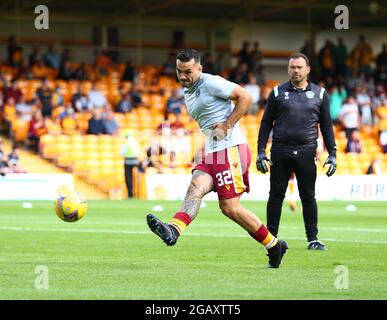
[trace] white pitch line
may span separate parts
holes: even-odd
[[[24,231],[41,232],[55,232],[90,233],[104,233],[117,234],[146,235],[152,235],[151,231],[129,230],[120,230],[98,229],[66,229],[60,228],[56,229],[44,228],[32,228],[10,227],[1,226],[0,231],[19,231],[26,232]],[[189,233],[184,235],[185,236],[205,237],[224,238],[249,238],[249,235],[237,234],[218,234],[196,233]],[[387,241],[381,240],[357,240],[328,238],[324,238],[323,241],[338,242],[358,243],[375,244],[387,244]],[[305,237],[288,237],[285,239],[292,240],[302,240],[306,241]]]
[[[340,227],[320,226],[319,229],[325,231],[355,232],[383,233],[387,233],[387,228],[364,228]],[[195,228],[201,228],[205,227],[212,228],[237,228],[237,225],[233,223],[204,223],[198,222],[195,226]],[[146,225],[146,221],[142,222],[109,222],[109,225],[121,226],[130,227],[142,226]],[[294,230],[304,230],[304,225],[296,226],[287,226],[285,225],[280,227],[281,230],[293,229]],[[91,226],[94,225],[106,225],[106,222],[102,222],[88,221],[87,224]],[[43,224],[47,220],[36,221],[36,220],[31,223],[39,225]]]

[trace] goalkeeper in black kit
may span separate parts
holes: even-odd
[[[295,173],[302,205],[304,221],[309,250],[326,250],[325,244],[318,240],[318,210],[315,198],[316,166],[316,154],[319,125],[329,156],[324,165],[328,165],[327,176],[333,175],[336,170],[336,147],[329,108],[329,98],[324,88],[322,88],[308,80],[308,75],[310,71],[309,60],[303,53],[295,53],[288,58],[288,73],[291,80],[273,88],[269,96],[266,109],[263,116],[258,137],[258,155],[256,164],[259,171],[263,173],[267,173],[270,164],[270,192],[267,204],[267,227],[276,238],[278,233],[282,206],[291,173]],[[269,135],[273,128],[271,155],[269,159],[265,151]]]

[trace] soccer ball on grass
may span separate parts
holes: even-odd
[[[84,197],[79,191],[71,190],[64,186],[58,187],[58,195],[55,201],[55,210],[58,217],[62,220],[66,222],[74,222],[79,220],[84,217],[87,211],[87,203]]]

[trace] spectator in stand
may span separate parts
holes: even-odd
[[[66,80],[69,80],[73,78],[73,71],[71,65],[71,61],[66,61],[62,64],[61,65],[59,70],[58,79]]]
[[[61,58],[59,54],[56,51],[53,44],[51,44],[48,48],[48,50],[46,54],[45,54],[43,58],[46,66],[58,70],[60,66]]]
[[[53,95],[53,91],[50,89],[48,80],[44,79],[41,86],[36,92],[36,96],[41,106],[41,110],[42,114],[43,117],[50,116],[51,116],[52,112],[52,108],[53,104],[52,99]]]
[[[171,123],[169,119],[165,116],[162,122],[158,125],[156,129],[158,134],[164,136],[169,136],[171,133]]]
[[[132,104],[134,108],[135,108],[142,104],[142,95],[137,84],[133,84],[135,85],[131,86],[130,92]]]
[[[29,56],[28,61],[30,67],[32,68],[34,65],[39,63],[43,61],[43,56],[40,49],[36,47],[35,47]]]
[[[381,167],[381,158],[380,156],[376,156],[371,162],[367,169],[366,174],[369,175],[378,175],[382,176],[383,175],[383,171]]]
[[[371,98],[368,93],[368,89],[366,85],[359,87],[356,88],[356,99],[360,109],[361,119],[362,125],[369,126],[373,125],[372,124],[372,119],[371,102]]]
[[[62,93],[61,89],[59,85],[57,85],[53,92],[52,101],[53,107],[63,106],[64,104],[64,97]]]
[[[356,130],[351,132],[351,136],[350,139],[348,139],[347,145],[345,151],[347,153],[361,153],[362,149],[361,143],[360,140],[360,134],[358,130]]]
[[[382,50],[378,55],[376,59],[377,68],[376,73],[377,71],[376,77],[378,81],[386,83],[387,81],[387,45],[385,42],[382,46]]]
[[[33,77],[32,68],[29,66],[28,61],[26,58],[23,58],[22,62],[18,70],[18,72],[15,78],[20,79],[25,79],[29,80],[33,79]]]
[[[167,99],[166,106],[166,116],[169,114],[175,114],[177,122],[179,119],[179,117],[182,111],[182,108],[184,104],[184,98],[180,96],[179,95],[179,91],[176,89],[172,91],[172,95]]]
[[[221,52],[219,53],[218,54],[214,64],[215,72],[215,74],[220,75],[222,75],[225,70],[224,56]]]
[[[359,108],[355,98],[353,96],[349,96],[343,105],[339,114],[339,119],[341,122],[343,124],[347,139],[348,140],[350,139],[353,131],[359,130],[361,124],[361,120],[359,110]]]
[[[163,64],[162,69],[161,75],[176,78],[176,61],[175,54],[172,52],[171,51],[168,55],[168,57],[167,61]]]
[[[33,108],[32,104],[26,102],[24,95],[23,94],[20,98],[19,103],[16,104],[16,108],[17,116],[20,120],[28,122],[31,120],[32,116]]]
[[[244,63],[242,63],[235,67],[231,72],[229,78],[229,80],[236,83],[240,85],[244,85],[248,83],[248,65]]]
[[[5,97],[6,99],[11,98],[13,98],[15,103],[19,103],[21,96],[23,95],[21,90],[19,89],[19,85],[17,80],[15,80],[15,79],[11,81],[11,86],[5,89]]]
[[[133,106],[131,96],[129,92],[125,93],[117,105],[116,110],[116,112],[125,113],[126,113],[130,112],[133,108]]]
[[[118,134],[118,124],[114,116],[114,112],[110,109],[106,111],[103,116],[103,120],[105,127],[106,134],[117,136]]]
[[[346,90],[344,86],[341,85],[338,89],[338,86],[334,85],[329,91],[330,91],[329,97],[330,103],[330,112],[332,121],[335,125],[339,124],[339,116],[342,106],[348,95]]]
[[[319,56],[318,58],[323,78],[331,77],[333,76],[334,66],[334,48],[333,44],[330,40],[326,40],[324,46],[320,49]]]
[[[254,115],[258,113],[259,109],[260,93],[260,88],[257,84],[256,81],[256,77],[251,73],[249,73],[248,82],[244,87],[247,91],[252,97],[253,98],[247,113],[248,114]]]
[[[62,66],[68,62],[71,62],[71,54],[70,49],[66,48],[62,50],[60,65]]]
[[[360,35],[359,38],[358,46],[359,54],[359,64],[360,72],[365,74],[367,78],[370,74],[370,66],[373,59],[373,53],[372,48],[369,43],[367,43],[364,35]]]
[[[7,61],[9,66],[14,67],[18,67],[21,65],[22,57],[22,48],[17,42],[15,37],[11,35],[8,39],[8,45],[7,49],[8,53]]]
[[[341,77],[346,77],[347,73],[347,64],[348,52],[347,47],[344,42],[342,38],[338,38],[338,43],[336,47],[334,47],[333,53],[335,72],[336,77],[343,76]]]
[[[93,134],[95,135],[106,134],[106,129],[102,116],[102,110],[98,108],[93,110],[93,114],[91,118],[89,119],[88,124],[87,134]]]
[[[164,90],[163,89],[160,85],[160,76],[155,72],[153,72],[149,86],[149,94],[157,94],[162,95],[164,94]]]
[[[129,81],[133,83],[136,82],[137,75],[137,71],[131,59],[128,59],[126,66],[121,79],[123,81]]]
[[[162,163],[161,162],[161,156],[167,154],[167,150],[160,142],[160,140],[157,136],[155,139],[151,141],[151,145],[146,151],[146,153],[147,159],[145,163],[143,163],[143,168],[146,167],[153,167],[159,170],[157,172],[161,172]]]
[[[245,40],[242,44],[242,47],[238,54],[238,65],[240,65],[245,64],[247,69],[246,71],[248,71],[252,70],[252,62],[250,50],[250,42],[246,41]]]
[[[102,94],[102,92],[97,89],[97,85],[96,81],[94,81],[91,89],[88,93],[88,99],[93,109],[104,107],[107,103],[106,97]]]
[[[202,64],[203,68],[203,72],[211,74],[216,74],[215,66],[213,60],[213,59],[210,53],[208,53],[203,56],[203,62]]]
[[[16,118],[17,114],[16,109],[15,100],[13,97],[9,97],[6,101],[4,108],[3,115],[3,119],[5,122],[7,128],[11,128],[10,127],[12,123]]]
[[[37,148],[38,145],[40,140],[40,136],[46,133],[46,129],[44,123],[44,119],[40,110],[35,110],[32,115],[32,117],[29,123],[29,128],[27,136],[27,139],[33,147]]]
[[[95,70],[97,74],[98,77],[104,77],[108,75],[109,71],[113,64],[111,57],[109,55],[108,51],[104,50],[98,55],[97,56],[95,62]]]
[[[72,79],[81,80],[79,81],[89,80],[89,75],[85,64],[83,63],[81,63],[78,68],[76,68],[72,77],[74,78]]]
[[[72,103],[73,109],[79,112],[86,112],[92,109],[93,107],[89,100],[87,96],[83,94],[82,88],[82,84],[78,83],[77,87],[77,91],[73,94],[72,99]]]
[[[74,110],[70,102],[67,106],[66,111],[60,115],[62,132],[65,134],[70,135],[78,134],[79,130]]]
[[[0,155],[0,174],[1,176],[5,176],[7,174],[12,172],[11,168],[9,166],[7,157],[4,153],[1,157]]]
[[[251,71],[256,72],[256,70],[262,66],[263,54],[263,52],[261,51],[259,42],[254,42],[253,47],[253,48],[250,54],[251,58],[252,67]]]
[[[17,148],[18,147],[14,144],[12,147],[12,151],[11,152],[8,156],[8,165],[14,174],[15,173],[27,173],[27,171],[19,166],[19,156]]]

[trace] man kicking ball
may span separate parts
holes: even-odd
[[[240,86],[221,77],[202,72],[202,66],[200,62],[200,54],[195,49],[186,49],[177,54],[176,68],[177,76],[180,83],[184,88],[184,97],[189,114],[197,121],[201,130],[206,136],[206,152],[201,162],[194,168],[191,181],[184,200],[179,210],[168,223],[164,223],[152,214],[147,214],[147,222],[151,230],[156,234],[169,246],[174,245],[182,232],[197,216],[202,199],[209,192],[216,191],[218,195],[220,208],[223,213],[242,227],[257,241],[263,245],[268,251],[269,263],[268,268],[279,268],[283,256],[288,248],[287,243],[274,237],[256,215],[242,206],[240,200],[243,193],[249,191],[248,169],[251,161],[251,154],[245,138],[241,131],[238,121],[245,115],[251,103],[251,97],[246,90]],[[235,106],[231,100],[236,101]]]

